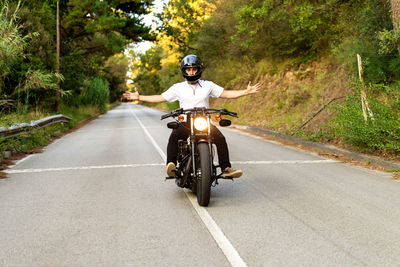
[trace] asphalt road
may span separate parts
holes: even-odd
[[[165,151],[170,130],[166,128],[166,121],[160,121],[161,112],[133,104],[123,104],[77,131],[67,135],[48,146],[43,153],[26,157],[9,170],[8,178],[0,181],[0,266],[246,266],[398,266],[400,262],[400,184],[388,174],[341,163],[307,152],[288,147],[234,130],[222,129],[228,141],[233,167],[243,169],[244,175],[235,181],[223,180],[213,189],[209,207],[204,208],[197,206],[194,194],[175,186],[173,181],[164,181]]]

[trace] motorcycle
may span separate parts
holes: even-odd
[[[202,206],[208,206],[211,193],[211,187],[218,185],[218,179],[222,178],[222,171],[217,175],[217,170],[220,166],[214,165],[214,150],[212,137],[210,133],[211,129],[211,116],[216,113],[216,119],[222,127],[231,126],[231,120],[221,118],[225,115],[237,117],[237,113],[224,109],[194,108],[192,109],[178,109],[162,116],[161,120],[171,117],[176,120],[168,123],[167,127],[171,129],[176,129],[179,127],[186,127],[190,132],[188,140],[178,140],[178,149],[177,164],[175,173],[176,177],[168,177],[165,179],[175,179],[176,183],[179,187],[191,189],[197,196],[198,204]]]

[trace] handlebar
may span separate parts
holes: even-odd
[[[165,114],[161,116],[161,120],[165,119],[169,117],[174,117],[178,116],[182,114],[188,114],[196,112],[202,112],[208,114],[220,113],[222,115],[226,115],[238,118],[238,117],[237,113],[229,111],[223,108],[223,109],[202,108],[185,109],[179,108],[181,109],[178,109],[174,110],[167,114]]]

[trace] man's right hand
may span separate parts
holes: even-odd
[[[139,100],[139,93],[136,87],[135,88],[135,92],[131,93],[133,92],[125,91],[125,93],[123,95],[124,98],[131,101]]]

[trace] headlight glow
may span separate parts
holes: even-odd
[[[204,131],[208,128],[208,124],[206,119],[202,117],[197,117],[199,118],[195,118],[194,123],[194,127],[199,131]]]

